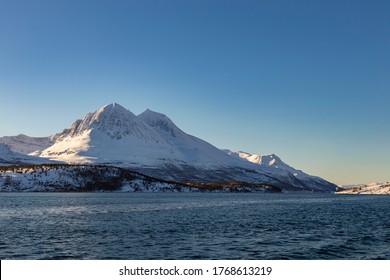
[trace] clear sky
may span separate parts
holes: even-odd
[[[32,136],[48,136],[70,126],[74,120],[108,103],[117,102],[137,115],[147,108],[167,115],[184,131],[201,138],[220,148],[226,148],[260,154],[276,153],[287,163],[308,173],[320,176],[335,183],[363,183],[390,181],[390,1],[328,0],[319,1],[281,0],[232,1],[224,0],[62,0],[0,0],[0,136],[23,133]]]

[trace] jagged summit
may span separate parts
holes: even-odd
[[[76,120],[69,129],[64,130],[61,136],[61,140],[67,137],[72,137],[84,134],[90,132],[100,132],[105,134],[111,138],[119,140],[128,135],[132,134],[139,138],[158,140],[155,136],[150,135],[154,133],[146,133],[144,132],[150,130],[143,122],[139,120],[137,116],[127,109],[117,103],[113,103],[104,106],[96,111],[86,115],[80,120]]]
[[[278,168],[281,167],[285,168],[285,167],[289,166],[282,161],[277,155],[273,154],[262,155],[254,154],[242,151],[234,152],[230,150],[226,149],[222,149],[222,151],[233,157],[243,159],[252,163],[263,165],[270,166]]]
[[[227,149],[223,149],[223,151],[233,157],[245,160],[252,163],[261,165],[270,166],[277,168],[287,169],[291,171],[297,172],[299,170],[296,170],[291,167],[283,162],[277,155],[273,154],[262,155],[254,154],[242,151],[234,152]]]
[[[59,160],[63,160],[73,162],[93,162],[122,161],[142,157],[148,155],[148,149],[155,149],[164,152],[169,148],[160,136],[150,127],[131,112],[115,102],[102,107],[94,112],[86,114],[81,120],[75,121],[70,129],[64,130],[53,145],[42,152],[41,156]]]
[[[274,154],[261,155],[253,154],[248,153],[243,151],[238,151],[240,152],[237,152],[240,158],[243,158],[251,162],[258,164],[260,164],[272,166],[277,166],[277,165],[282,163],[282,161],[279,157]]]
[[[120,139],[125,136],[130,134],[139,132],[141,124],[138,121],[136,116],[131,112],[120,105],[115,103],[113,103],[103,107],[95,112],[91,115],[85,117],[83,121],[89,129],[96,129],[107,134],[110,138],[115,139]]]
[[[74,133],[79,134],[85,131],[90,130],[96,129],[107,134],[110,138],[115,139],[119,139],[126,135],[137,131],[139,126],[142,126],[138,121],[136,116],[131,112],[120,105],[116,103],[111,104],[107,105],[92,113],[87,114],[81,121],[76,121],[72,126]]]

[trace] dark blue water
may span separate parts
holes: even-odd
[[[0,259],[390,259],[390,196],[344,196],[313,194],[263,194],[131,193],[0,193]]]

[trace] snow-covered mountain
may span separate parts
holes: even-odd
[[[49,137],[31,137],[21,134],[15,136],[8,136],[0,137],[0,144],[4,144],[12,150],[12,151],[24,154],[31,154],[35,155],[40,153],[39,152],[54,144],[56,139],[56,135]]]
[[[88,113],[84,118],[73,123],[70,129],[65,129],[62,133],[58,134],[58,138],[53,145],[42,151],[41,156],[55,160],[62,160],[67,162],[80,163],[108,163],[113,164],[132,163],[132,162],[140,164],[149,163],[153,154],[161,155],[161,157],[169,153],[169,145],[152,129],[132,113],[116,103],[105,106],[93,113]]]
[[[287,170],[296,176],[304,172],[297,170],[286,164],[277,156],[275,154],[263,155],[251,154],[243,151],[233,152],[227,149],[223,149],[224,152],[231,156],[239,159],[243,159],[250,162],[257,164],[274,167],[274,168],[278,168],[282,169]]]
[[[38,164],[49,163],[50,161],[46,159],[32,156],[12,151],[9,147],[4,144],[0,144],[0,166],[17,165],[23,165]]]
[[[73,123],[72,127],[57,135],[57,140],[53,145],[42,151],[41,157],[69,162],[82,163],[105,163],[137,167],[144,166],[152,167],[166,163],[177,165],[190,163],[192,165],[207,167],[226,164],[234,165],[234,160],[224,154],[218,149],[204,141],[183,132],[165,115],[148,110],[138,116],[135,115],[120,105],[115,103],[103,107],[95,112],[87,114],[84,118]]]
[[[257,163],[242,159],[242,156],[233,156],[196,137],[190,135],[182,131],[165,115],[148,110],[137,116],[118,104],[114,103],[105,106],[96,111],[86,115],[80,120],[75,121],[69,129],[50,137],[38,140],[32,137],[30,143],[26,137],[27,146],[19,145],[12,145],[20,151],[31,152],[38,146],[37,140],[42,147],[33,153],[47,159],[71,163],[102,164],[118,166],[130,168],[148,175],[166,180],[208,182],[214,182],[239,181],[253,183],[263,183],[288,191],[334,191],[336,186],[320,178],[307,175],[288,166],[275,156],[271,159],[266,156],[261,157]],[[252,155],[248,154],[247,158],[252,160]],[[301,173],[306,176],[299,176]]]
[[[235,158],[250,162],[258,165],[271,167],[281,171],[281,170],[286,171],[291,174],[295,177],[302,182],[306,182],[308,184],[324,185],[325,186],[328,182],[321,178],[317,176],[313,176],[296,169],[283,162],[278,156],[274,154],[264,155],[251,154],[246,152],[241,151],[237,152],[233,152],[227,149],[223,149],[222,151]]]

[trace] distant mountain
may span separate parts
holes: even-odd
[[[0,144],[0,166],[17,165],[22,165],[39,164],[48,163],[51,161],[50,160],[42,158],[27,155],[10,150],[10,148],[4,144]]]
[[[222,150],[229,155],[235,158],[247,161],[258,165],[271,167],[280,170],[286,171],[291,174],[299,180],[309,185],[314,185],[326,187],[330,183],[325,180],[317,176],[313,176],[296,169],[288,165],[282,161],[279,157],[274,154],[264,155],[251,154],[246,152],[241,151],[237,152],[233,152],[227,149]]]
[[[101,164],[129,168],[148,175],[166,180],[173,180],[183,182],[228,182],[237,181],[258,184],[264,183],[284,191],[334,191],[336,186],[318,177],[310,176],[285,164],[276,155],[266,156],[258,156],[242,153],[237,155],[233,153],[227,153],[200,139],[184,132],[180,129],[165,115],[148,110],[137,116],[118,104],[114,103],[87,114],[80,120],[75,121],[69,129],[50,137],[44,138],[24,138],[25,145],[20,141],[16,142],[16,137],[7,137],[14,140],[7,144],[16,150],[30,153],[34,150],[34,154],[46,159],[81,164]],[[4,136],[0,141],[4,141]]]
[[[275,154],[263,155],[251,154],[243,151],[235,152],[229,151],[231,150],[224,149],[223,151],[229,155],[236,158],[241,159],[257,164],[267,166],[269,166],[286,170],[290,172],[295,176],[303,175],[304,174],[301,170],[297,170],[286,164],[277,156]]]
[[[373,183],[366,185],[362,185],[352,186],[345,188],[339,188],[337,192],[335,193],[340,194],[383,194],[390,195],[390,182],[385,182],[387,183]]]
[[[50,137],[31,137],[21,134],[15,136],[8,136],[0,137],[0,144],[4,144],[8,147],[13,151],[24,154],[39,154],[41,151],[54,144],[56,137],[55,135]]]
[[[366,184],[341,184],[343,185],[338,185],[337,189],[340,190],[345,190],[355,188],[364,187],[368,185]],[[372,183],[375,184],[380,184],[378,183]]]

